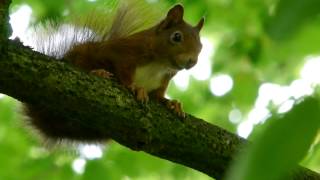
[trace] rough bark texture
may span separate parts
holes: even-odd
[[[29,48],[23,46],[17,41],[10,41],[5,45],[6,53],[0,53],[0,91],[23,102],[46,108],[52,112],[63,114],[66,120],[84,129],[93,130],[106,137],[110,137],[120,143],[134,150],[143,151],[159,157],[191,167],[217,179],[221,179],[235,153],[240,150],[242,146],[246,144],[245,140],[218,127],[190,115],[183,119],[178,117],[163,106],[154,102],[144,105],[137,103],[131,93],[116,82],[88,75],[62,62],[56,61],[33,51]],[[294,179],[320,179],[318,174],[301,167],[295,174]],[[6,33],[3,37],[8,37],[8,33],[3,31],[3,27],[0,23],[1,33]],[[3,8],[1,0],[0,8],[2,14]],[[4,45],[3,38],[1,44]]]
[[[8,17],[9,11],[9,6],[11,2],[11,0],[0,0],[0,54],[2,54],[3,55],[6,51],[6,46],[7,40],[9,36],[10,33],[11,35],[11,26],[9,26],[9,15]]]
[[[8,48],[8,59],[0,59],[0,91],[21,101],[36,105],[64,115],[65,119],[75,124],[80,124],[81,128],[86,129],[93,129],[99,134],[106,137],[110,137],[120,143],[134,150],[141,150],[166,159],[183,164],[203,172],[213,177],[220,178],[231,160],[233,155],[240,145],[244,143],[244,140],[224,130],[199,119],[188,115],[186,119],[181,119],[161,105],[153,102],[143,105],[135,101],[131,93],[116,82],[91,76],[76,70],[64,63],[55,61],[20,45],[19,43],[11,42]]]
[[[103,136],[112,138],[118,142],[134,150],[143,151],[168,160],[182,164],[205,173],[217,179],[221,179],[229,164],[232,160],[235,153],[240,150],[242,145],[246,144],[245,140],[220,128],[190,115],[185,119],[181,119],[161,105],[154,102],[144,105],[137,103],[131,93],[116,82],[95,77],[82,72],[62,62],[56,61],[22,46],[19,42],[10,41],[8,45],[8,58],[0,58],[0,91],[21,101],[50,109],[53,112],[62,114],[69,121],[84,129],[92,129]],[[296,172],[295,179],[320,179],[318,174],[306,169],[302,169]]]

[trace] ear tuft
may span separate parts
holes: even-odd
[[[199,32],[202,28],[204,23],[204,17],[202,17],[198,23],[195,27]]]

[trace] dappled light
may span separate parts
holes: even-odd
[[[101,146],[92,144],[93,145],[79,145],[78,149],[80,153],[81,158],[82,157],[90,160],[95,159],[101,158],[103,154],[102,150],[103,150]]]
[[[232,78],[228,75],[224,74],[220,74],[220,75],[213,76],[210,81],[210,89],[212,94],[216,96],[222,96],[229,92],[232,88],[233,86],[233,82]]]
[[[298,1],[281,0],[261,1],[254,2],[250,0],[240,1],[223,0],[217,1],[177,1],[141,0],[151,6],[167,9],[177,2],[181,2],[185,8],[185,16],[187,21],[194,25],[201,17],[205,17],[204,25],[201,34],[202,49],[199,55],[197,64],[192,69],[179,71],[172,80],[165,97],[169,99],[176,99],[182,103],[183,110],[187,113],[205,120],[246,139],[253,140],[261,134],[278,119],[287,121],[286,125],[282,125],[283,131],[288,133],[288,143],[297,140],[297,146],[301,148],[301,158],[295,157],[298,163],[302,161],[304,166],[320,173],[320,132],[312,142],[312,135],[304,132],[299,133],[299,121],[295,118],[288,118],[287,113],[299,114],[295,109],[307,97],[313,96],[319,101],[320,71],[320,43],[319,3],[315,0]],[[30,179],[44,175],[54,179],[113,179],[193,179],[206,180],[211,179],[207,175],[168,161],[164,161],[141,152],[133,152],[115,142],[88,144],[79,144],[69,150],[64,149],[70,144],[62,142],[63,149],[42,146],[47,141],[37,137],[28,124],[22,124],[21,104],[4,94],[0,94],[0,159],[6,167],[0,173],[0,179],[5,179],[17,172],[21,171],[21,175],[26,174],[26,179]],[[19,38],[23,44],[30,46],[35,50],[42,52],[52,50],[43,42],[49,42],[64,51],[59,54],[51,54],[61,58],[68,47],[61,48],[61,43],[66,44],[70,41],[74,41],[74,37],[66,38],[65,34],[74,32],[81,23],[77,22],[67,24],[63,21],[77,14],[90,14],[90,10],[108,7],[112,9],[117,1],[91,0],[72,1],[54,0],[43,1],[39,0],[22,1],[18,0],[12,0],[10,21],[13,31],[10,39]],[[313,116],[296,115],[307,125],[313,117],[318,117],[315,110],[308,106],[308,110],[301,107],[299,112],[307,112],[312,109]],[[64,23],[58,28],[51,31],[45,31],[45,26],[51,22]],[[86,33],[92,34],[95,30],[86,26]],[[266,139],[271,141],[278,139],[271,135]],[[294,152],[292,146],[288,146],[280,150],[290,147],[287,151]],[[289,130],[294,134],[300,134],[292,139]],[[291,158],[283,157],[283,162]],[[160,19],[166,16],[164,11]],[[144,18],[149,19],[147,13]],[[267,147],[270,153],[272,148]],[[304,142],[304,138],[310,141]]]
[[[10,38],[13,39],[17,37],[18,37],[22,40],[25,41],[27,37],[26,38],[26,33],[30,23],[31,13],[32,15],[32,10],[30,6],[26,5],[21,5],[15,12],[10,15],[10,23],[12,27],[13,31],[13,32]]]
[[[320,66],[320,56],[309,56],[305,58],[305,64],[301,70],[300,75],[301,73],[301,78],[308,82],[308,83],[313,84],[320,84],[320,70],[319,72]]]
[[[242,121],[242,114],[240,110],[236,108],[232,109],[229,113],[228,118],[229,116],[229,121],[235,124],[237,124]]]
[[[214,55],[215,47],[214,47],[212,42],[207,38],[201,38],[202,48],[202,49],[199,55],[197,65],[193,68],[190,70],[190,74],[196,79],[199,80],[208,80],[211,74],[211,67],[213,63],[211,60],[212,56]]]
[[[244,121],[239,124],[237,131],[238,135],[239,135],[242,137],[247,138],[250,134],[253,129],[254,125],[261,123],[262,123],[271,115],[269,110],[265,107],[255,107],[250,111]]]
[[[72,164],[72,169],[78,174],[83,174],[85,170],[86,160],[82,158],[78,158],[74,160]]]

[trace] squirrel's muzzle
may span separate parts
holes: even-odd
[[[174,63],[178,69],[189,69],[193,67],[197,62],[197,55],[183,54],[181,54],[177,56],[176,57],[174,61]]]
[[[192,58],[190,58],[189,60],[188,58],[186,65],[185,64],[185,69],[189,69],[193,67],[197,62],[197,60]]]

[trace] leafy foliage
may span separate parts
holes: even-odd
[[[320,29],[319,8],[319,0],[263,0],[259,1],[247,0],[185,1],[163,0],[156,4],[162,4],[167,7],[180,1],[185,7],[187,20],[194,24],[204,15],[206,20],[202,35],[211,41],[214,48],[210,57],[211,77],[205,80],[197,80],[195,76],[191,76],[187,90],[183,90],[176,83],[171,83],[168,95],[183,102],[184,108],[187,112],[207,120],[231,131],[236,132],[240,125],[248,119],[249,114],[257,104],[257,100],[261,94],[261,85],[265,83],[276,83],[282,86],[291,86],[294,81],[301,78],[300,71],[306,61],[306,57],[319,56]],[[0,179],[40,179],[44,177],[48,179],[123,179],[127,177],[134,179],[209,179],[207,176],[178,165],[141,153],[132,152],[115,143],[108,144],[101,159],[88,160],[83,174],[77,174],[72,168],[72,163],[80,155],[62,150],[45,150],[42,146],[26,128],[22,128],[21,117],[15,112],[19,107],[18,103],[6,96],[0,100],[0,158],[4,165],[0,170]],[[266,108],[275,115],[264,124],[261,120],[258,127],[254,129],[252,139],[256,143],[248,152],[242,163],[248,163],[247,168],[252,171],[241,171],[254,179],[256,173],[266,173],[272,176],[281,175],[272,170],[286,171],[290,169],[295,162],[300,161],[304,154],[306,158],[300,163],[310,168],[320,172],[320,137],[315,133],[319,128],[316,121],[312,123],[305,120],[319,120],[319,114],[316,108],[315,102],[308,101],[289,111],[288,116],[278,115],[277,110],[280,105],[271,100],[267,104]],[[87,0],[70,1],[56,0],[14,0],[11,9],[13,13],[25,4],[32,8],[32,24],[49,19],[60,20],[71,12],[83,13],[92,7],[97,7],[108,2],[104,0],[91,1]],[[223,96],[215,96],[210,90],[211,78],[218,74],[228,74],[233,80],[232,90]],[[240,120],[233,122],[229,121],[230,112],[237,108],[241,113]],[[274,152],[281,152],[282,156],[276,159],[278,163],[269,161],[278,155]],[[315,137],[314,143],[306,154],[309,145]],[[276,168],[261,171],[262,167]],[[283,92],[291,96],[288,89]],[[293,146],[301,149],[295,152]],[[280,141],[289,143],[285,144],[276,143]],[[290,165],[282,165],[288,161]],[[267,162],[262,163],[261,157]],[[268,92],[272,95],[277,92]]]
[[[297,105],[289,112],[283,116],[278,117],[274,117],[267,122],[263,127],[261,134],[256,137],[251,145],[246,152],[240,155],[240,159],[236,164],[228,179],[251,180],[259,179],[263,180],[276,179],[281,179],[287,176],[296,166],[297,162],[301,161],[303,157],[312,143],[317,132],[320,127],[320,115],[319,113],[320,105],[317,100],[309,98]]]

